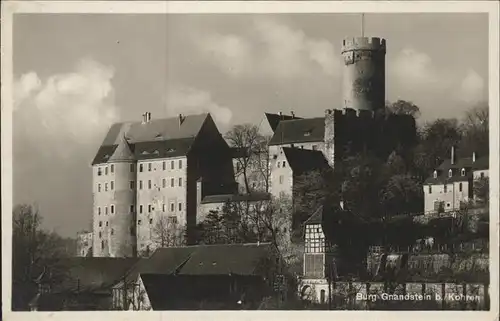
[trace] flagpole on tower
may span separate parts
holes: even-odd
[[[362,13],[361,16],[361,36],[364,37],[364,13]]]

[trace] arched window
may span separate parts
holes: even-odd
[[[321,290],[320,293],[320,303],[323,304],[324,304],[326,300],[325,301],[326,294],[325,296],[326,292],[325,290]]]
[[[449,169],[448,176],[451,177],[452,177],[453,172],[452,169]]]
[[[465,172],[466,173],[464,168],[462,168],[461,172],[461,176],[465,176]]]
[[[436,177],[437,179],[437,171],[434,171],[433,175],[435,179]]]
[[[432,185],[429,185],[428,188],[428,193],[431,194],[432,194]]]

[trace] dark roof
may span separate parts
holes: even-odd
[[[249,194],[231,194],[211,195],[204,197],[201,202],[202,204],[217,203],[233,202],[250,201],[259,201],[270,200],[271,198],[269,193],[254,192]]]
[[[173,275],[226,275],[230,274],[243,275],[257,275],[258,264],[264,259],[269,257],[273,251],[273,246],[269,243],[251,244],[232,244],[200,245],[164,248],[157,249],[151,257],[140,261],[127,273],[127,279],[134,279],[140,274]]]
[[[447,159],[442,162],[438,168],[439,169],[444,170],[448,170],[451,168],[470,168],[473,170],[481,170],[488,169],[489,167],[489,157],[487,156],[483,156],[485,157],[476,158],[476,160],[474,163],[472,157],[468,157],[460,158],[452,165],[451,163],[451,159]]]
[[[54,286],[53,291],[56,292],[87,291],[94,291],[105,290],[123,277],[126,273],[139,259],[135,258],[115,258],[93,257],[73,257],[75,258],[62,259],[60,268],[65,273],[62,282]]]
[[[296,143],[315,142],[324,141],[325,121],[324,117],[319,118],[299,119],[280,121],[268,145],[275,145]]]
[[[128,147],[137,159],[148,159],[164,157],[184,156],[189,151],[190,147],[200,131],[207,118],[211,117],[208,113],[196,115],[188,115],[183,117],[182,122],[176,117],[153,120],[147,123],[137,122],[131,122],[117,123],[111,126],[91,165],[108,162],[118,145],[124,141],[128,142]]]
[[[457,160],[454,164],[451,164],[451,159],[444,160],[437,169],[438,173],[437,177],[434,179],[434,172],[426,179],[425,184],[443,184],[463,181],[467,181],[473,178],[472,172],[470,171],[489,169],[489,157],[485,157],[477,158],[474,163],[472,157],[461,158]],[[464,176],[461,175],[461,170],[462,168],[466,169],[466,175]],[[452,177],[449,177],[449,170],[452,169]]]
[[[271,128],[273,132],[275,132],[278,125],[281,121],[287,120],[298,119],[303,119],[301,118],[290,115],[286,115],[282,114],[282,115],[279,114],[265,113],[265,115]]]
[[[141,142],[135,144],[135,150],[134,155],[137,160],[160,158],[164,158],[181,156],[185,156],[189,151],[191,147],[194,142],[195,138],[184,138],[180,139],[174,139],[163,141]]]
[[[294,174],[300,174],[311,171],[316,170],[323,170],[329,168],[328,162],[321,151],[303,149],[295,148],[283,148],[283,151]]]
[[[318,209],[303,223],[306,224],[320,224],[322,223],[323,207],[322,205],[318,207]]]

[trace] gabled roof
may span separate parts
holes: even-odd
[[[323,220],[322,221],[323,211],[323,207],[321,204],[317,209],[304,223],[305,225],[310,224],[321,224]]]
[[[270,200],[272,196],[268,193],[254,192],[249,194],[227,194],[211,195],[207,196],[202,199],[201,204],[218,203],[234,202],[253,201],[259,201]]]
[[[269,145],[275,145],[296,143],[315,142],[320,142],[324,141],[325,123],[324,117],[319,118],[299,119],[280,121],[270,141]]]
[[[119,145],[124,146],[123,140],[127,141],[130,152],[134,154],[135,159],[148,159],[164,157],[173,157],[186,155],[194,141],[210,114],[204,113],[203,114],[183,116],[181,121],[180,117],[176,117],[152,120],[148,122],[125,122],[112,125],[98,151],[91,165],[109,162],[110,159]],[[124,147],[120,147],[118,154],[124,153]]]
[[[263,243],[257,244],[254,243],[250,244],[230,244],[200,245],[177,247],[161,248],[156,250],[151,257],[140,261],[127,273],[127,279],[134,279],[139,275],[145,274],[166,275],[227,275],[231,274],[244,275],[255,275],[259,264],[263,259],[267,258],[273,253],[274,249],[270,243]]]
[[[108,160],[110,162],[120,162],[133,161],[134,159],[134,155],[129,144],[126,140],[124,136],[123,135],[120,139],[119,143],[111,156]]]
[[[265,113],[266,118],[273,132],[275,132],[277,127],[280,122],[286,120],[299,119],[303,119],[298,117],[290,115],[286,115],[282,114],[283,115],[269,113]]]
[[[141,160],[159,158],[175,157],[187,155],[196,138],[192,137],[190,138],[186,138],[174,139],[163,141],[140,142],[135,144],[135,148],[134,153],[136,159]]]
[[[303,149],[295,148],[290,148],[284,147],[283,151],[292,170],[296,174],[300,174],[311,171],[328,169],[330,168],[328,162],[321,151]]]
[[[461,158],[457,160],[454,164],[451,164],[451,159],[448,159],[442,162],[438,168],[435,169],[438,171],[438,175],[435,179],[433,173],[426,179],[425,184],[443,184],[463,181],[467,181],[473,178],[473,173],[470,171],[484,170],[489,168],[489,156],[484,156],[486,157],[477,158],[474,163],[472,157]],[[461,170],[462,168],[466,169],[466,175],[464,176],[461,175]],[[449,171],[451,168],[453,172],[451,177],[449,177]]]
[[[136,258],[116,258],[94,257],[73,257],[75,258],[61,259],[60,264],[60,268],[64,273],[64,277],[61,283],[56,284],[53,288],[53,292],[58,293],[78,291],[105,291],[111,286],[124,276],[127,271],[140,259]]]

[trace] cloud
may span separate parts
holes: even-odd
[[[467,74],[463,79],[459,88],[458,98],[466,102],[471,103],[477,102],[485,98],[484,95],[484,81],[482,77],[474,70],[470,69]]]
[[[169,90],[166,99],[167,112],[171,117],[182,113],[184,115],[201,113],[204,112],[209,112],[212,116],[217,124],[224,126],[228,126],[232,118],[232,111],[228,108],[220,105],[214,101],[210,93],[210,92],[190,87],[177,85],[179,86],[169,86]]]
[[[319,73],[329,76],[338,75],[339,61],[334,47],[328,40],[311,38],[299,29],[294,29],[273,19],[265,18],[258,18],[253,20],[247,37],[231,34],[211,34],[202,38],[198,35],[193,40],[202,53],[222,70],[233,77],[262,77],[279,79],[315,75]]]
[[[68,155],[74,147],[84,144],[95,143],[118,117],[118,111],[114,104],[114,96],[113,87],[111,82],[114,72],[112,68],[103,65],[93,60],[82,60],[75,66],[74,71],[50,76],[42,81],[34,71],[25,74],[15,81],[14,90],[15,109],[14,116],[14,132],[20,144],[30,143],[41,148],[45,152],[61,156]]]
[[[388,88],[388,92],[397,92],[399,98],[411,100],[428,112],[424,111],[422,115],[437,116],[443,117],[446,114],[460,112],[470,107],[470,105],[483,99],[484,80],[478,73],[471,69],[464,77],[460,69],[444,69],[439,65],[434,63],[429,55],[423,52],[411,48],[407,48],[400,51],[395,57],[394,61],[388,61],[389,76],[388,80],[394,88]],[[450,101],[455,99],[456,105],[445,107],[446,103]],[[390,97],[388,98],[394,99],[397,97]],[[435,109],[439,105],[439,110]]]

